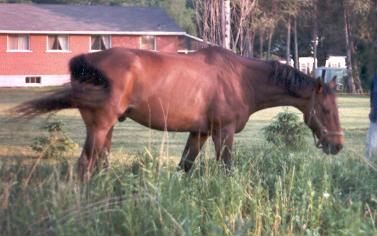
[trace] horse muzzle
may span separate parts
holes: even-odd
[[[322,149],[324,153],[329,154],[335,155],[343,148],[344,138],[344,133],[342,132],[329,132],[325,129],[321,131],[318,139],[316,139],[316,136],[313,131],[313,136],[316,147]]]
[[[324,153],[328,154],[335,155],[343,148],[343,144],[339,143],[336,144],[325,142],[322,145],[322,149]]]

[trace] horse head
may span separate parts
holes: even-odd
[[[335,92],[336,86],[336,77],[334,77],[332,81],[326,84],[320,79],[317,79],[311,96],[310,101],[304,114],[304,118],[306,123],[312,131],[314,140],[317,147],[322,149],[326,154],[337,154],[342,149],[344,141],[344,135],[341,128],[339,118]]]

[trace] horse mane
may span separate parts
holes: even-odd
[[[88,83],[97,86],[101,86],[107,89],[110,85],[109,79],[106,76],[101,70],[97,68],[88,61],[87,56],[88,55],[82,54],[72,58],[69,63],[69,67],[71,74],[71,80],[75,80],[81,83]]]
[[[288,65],[281,63],[277,61],[271,61],[267,62],[272,66],[273,73],[271,77],[270,77],[275,83],[280,85],[287,89],[289,93],[295,96],[299,96],[303,89],[308,88],[312,88],[315,84],[315,79],[308,75]]]

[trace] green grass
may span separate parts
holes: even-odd
[[[338,156],[326,156],[312,146],[300,153],[292,153],[272,147],[265,143],[261,130],[282,108],[270,109],[256,113],[251,118],[244,131],[237,135],[234,153],[235,171],[229,175],[216,163],[211,142],[207,144],[197,161],[194,170],[187,175],[175,169],[188,134],[170,133],[166,139],[164,132],[152,131],[128,120],[116,126],[110,170],[100,172],[88,183],[80,183],[77,179],[74,162],[81,151],[77,150],[65,161],[59,162],[38,160],[28,147],[34,137],[40,135],[39,125],[45,121],[45,116],[25,123],[9,120],[7,114],[0,113],[0,235],[279,235],[377,235],[377,173],[363,162],[365,139],[368,124],[369,102],[367,97],[339,97],[341,122],[346,134],[345,149]],[[41,94],[39,89],[25,90],[1,89],[0,94],[0,112],[21,102]],[[65,122],[69,136],[82,145],[85,129],[78,113],[73,110],[58,112],[58,117]]]
[[[45,88],[43,89],[0,89],[0,132],[1,141],[0,142],[0,157],[20,158],[24,157],[28,158],[33,154],[28,147],[35,136],[40,135],[40,126],[47,120],[45,115],[34,120],[18,122],[9,119],[8,114],[1,112],[18,104],[29,99],[40,96],[42,92],[49,91]],[[341,123],[346,132],[346,148],[361,150],[364,148],[364,142],[363,131],[365,134],[368,126],[369,100],[367,97],[346,97],[338,98],[340,110]],[[163,140],[164,133],[146,128],[129,119],[124,122],[116,125],[113,138],[113,146],[114,150],[121,150],[133,154],[137,153],[145,147],[152,148],[152,147],[159,148]],[[244,130],[240,133],[236,135],[235,141],[241,145],[248,145],[257,143],[262,144],[264,140],[261,129],[269,124],[273,118],[279,112],[284,111],[284,107],[267,109],[253,114]],[[58,113],[58,118],[66,123],[66,129],[69,135],[73,140],[82,145],[85,137],[85,127],[77,110],[65,110]],[[176,133],[172,132],[168,134],[169,146],[169,156],[179,157],[187,139],[188,133]],[[79,156],[80,150],[75,151],[75,157]],[[291,108],[289,109],[299,113],[297,109]]]

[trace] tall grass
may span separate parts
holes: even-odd
[[[99,172],[89,183],[80,183],[77,178],[74,167],[70,162],[43,163],[35,167],[21,163],[1,162],[0,171],[1,186],[0,191],[0,235],[279,235],[370,235],[377,234],[377,173],[351,155],[340,158],[327,158],[314,154],[313,150],[297,153],[290,153],[274,148],[258,146],[244,148],[239,147],[235,154],[235,168],[232,174],[227,173],[222,167],[205,153],[200,156],[193,171],[187,174],[177,171],[175,164],[163,161],[148,151],[132,157],[133,162],[126,164],[122,160],[125,154],[113,154],[111,169]]]
[[[130,121],[117,125],[114,136],[113,151],[110,169],[96,174],[90,182],[82,183],[77,179],[75,163],[80,149],[67,161],[50,161],[29,158],[34,154],[26,148],[37,135],[44,135],[36,128],[46,120],[41,118],[22,124],[13,125],[7,121],[6,113],[0,116],[0,235],[377,235],[377,172],[361,161],[368,122],[369,98],[339,97],[341,122],[345,131],[346,143],[341,153],[334,157],[326,157],[310,145],[305,151],[296,153],[273,147],[265,143],[261,131],[282,108],[275,108],[255,113],[243,131],[236,136],[234,172],[228,175],[214,159],[213,147],[210,142],[196,162],[194,170],[187,174],[176,171],[176,165],[188,134],[170,133],[168,138],[161,133],[144,128]],[[40,96],[41,90],[17,90],[1,89],[0,112],[30,98]],[[58,113],[58,117],[69,122],[66,133],[77,142],[82,144],[85,134],[85,128],[77,111],[69,110]],[[141,152],[146,145],[149,149]]]

